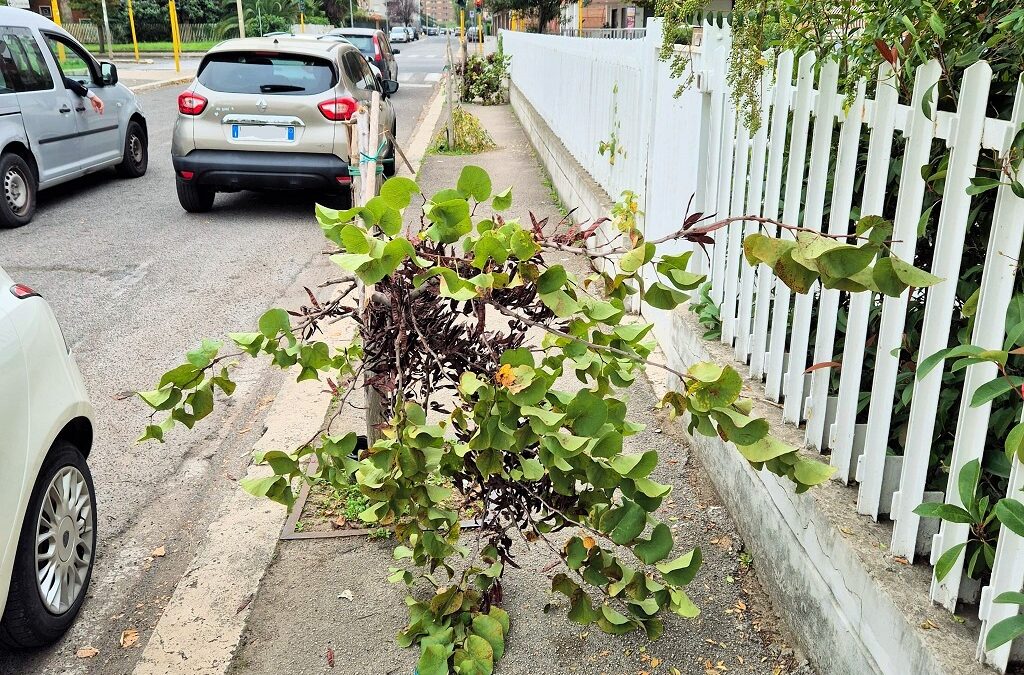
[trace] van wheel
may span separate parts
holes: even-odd
[[[91,577],[96,541],[95,493],[91,474],[82,453],[68,441],[58,440],[44,462],[31,495],[18,542],[6,608],[0,622],[0,644],[13,648],[34,648],[53,643],[63,635],[74,620],[85,598]]]
[[[176,187],[178,199],[180,204],[184,210],[190,213],[203,213],[208,211],[212,208],[215,197],[215,190],[209,187],[197,185],[193,182],[184,180],[180,178],[176,178]]]
[[[134,120],[129,122],[127,128],[122,162],[115,167],[118,174],[128,178],[137,178],[145,175],[148,165],[148,144],[146,135],[140,123]]]
[[[0,187],[3,193],[0,203],[0,227],[13,228],[28,224],[32,219],[36,206],[37,183],[34,172],[24,158],[14,153],[8,153],[0,157]]]

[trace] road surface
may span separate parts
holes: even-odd
[[[36,218],[25,228],[0,231],[0,264],[15,280],[31,285],[50,302],[74,351],[97,411],[96,442],[90,458],[98,500],[98,553],[89,595],[78,620],[63,642],[37,653],[0,653],[0,673],[7,675],[54,673],[130,673],[166,601],[203,540],[207,523],[246,466],[250,447],[262,431],[261,419],[280,381],[280,375],[242,364],[238,370],[241,396],[191,433],[180,428],[165,445],[135,443],[147,417],[143,406],[133,399],[121,400],[121,392],[152,388],[163,371],[177,365],[202,336],[217,337],[234,330],[250,330],[259,314],[271,306],[295,306],[303,301],[302,285],[314,285],[332,272],[322,253],[325,244],[308,197],[243,193],[219,195],[212,213],[186,215],[177,203],[169,152],[179,86],[140,93],[150,132],[150,165],[146,177],[127,181],[105,172],[41,193]],[[400,46],[400,91],[394,96],[400,144],[408,139],[440,75],[444,61],[444,39],[435,37]],[[140,646],[123,650],[118,643],[123,629],[139,630]],[[74,656],[84,646],[98,647],[99,655],[85,661]],[[162,546],[165,556],[150,555]]]

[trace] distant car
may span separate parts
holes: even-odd
[[[409,34],[404,27],[392,27],[389,32],[389,41],[393,43],[404,43],[410,40]]]
[[[466,29],[466,38],[468,42],[479,42],[479,32],[478,27],[472,26]]]
[[[202,58],[195,81],[178,97],[179,114],[172,135],[171,154],[179,203],[188,212],[205,212],[212,208],[217,191],[317,189],[320,200],[345,208],[350,207],[352,177],[349,168],[348,122],[360,106],[368,104],[374,91],[382,93],[381,130],[396,133],[395,111],[388,97],[399,88],[395,80],[379,80],[359,50],[348,42],[282,37],[233,39],[218,44]],[[394,147],[386,142],[381,163],[386,176],[395,175]]]
[[[148,138],[146,121],[134,92],[119,83],[115,65],[97,62],[73,37],[50,20],[27,10],[1,7],[0,16],[0,149],[0,228],[25,226],[34,216],[38,191],[113,166],[125,178],[145,175],[148,163]],[[72,87],[90,90],[105,102],[105,114],[99,115],[87,100],[72,91]]]
[[[428,27],[426,30],[426,34],[429,36],[437,36],[439,33],[439,29],[436,27]]]
[[[368,61],[379,69],[383,78],[398,81],[398,66],[395,57],[400,51],[392,48],[388,39],[382,31],[368,28],[339,28],[329,31],[328,36],[342,37],[358,48]]]
[[[0,268],[0,468],[0,619],[0,646],[18,649],[36,648],[56,642],[73,623],[89,588],[96,549],[96,497],[87,459],[93,443],[93,414],[79,370],[49,305],[30,287],[16,283]]]
[[[405,29],[409,37],[409,40],[412,41],[418,40],[418,35],[415,29],[407,26]]]

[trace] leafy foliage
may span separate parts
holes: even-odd
[[[155,390],[138,394],[163,419],[148,426],[143,438],[162,439],[178,422],[190,427],[213,410],[215,386],[229,396],[234,384],[220,362],[243,354],[264,358],[281,368],[300,367],[299,378],[324,380],[344,406],[360,375],[383,399],[386,418],[377,441],[355,456],[356,433],[334,433],[331,418],[317,436],[296,449],[259,452],[254,461],[270,466],[272,475],[243,482],[247,491],[291,506],[298,482],[322,480],[339,485],[356,484],[366,501],[360,520],[394,528],[397,541],[390,580],[409,585],[409,623],[397,641],[420,649],[419,673],[490,673],[504,652],[510,619],[500,606],[504,571],[514,565],[513,536],[550,547],[566,566],[551,587],[569,599],[569,619],[616,635],[640,629],[653,639],[662,634],[665,612],[693,618],[699,611],[684,591],[702,563],[699,549],[678,553],[672,531],[653,515],[673,488],[651,479],[658,453],[625,454],[623,440],[643,427],[628,419],[619,390],[632,384],[646,364],[672,371],[683,385],[661,401],[671,414],[688,414],[690,431],[730,440],[751,464],[788,478],[799,492],[828,479],[833,470],[769,436],[767,421],[752,416],[752,401],[741,397],[743,382],[734,369],[700,362],[684,373],[649,361],[651,325],[626,320],[625,299],[637,295],[653,307],[672,310],[705,280],[687,270],[690,254],[664,255],[635,228],[635,219],[618,218],[625,244],[599,254],[585,247],[597,227],[558,233],[532,217],[530,227],[502,217],[512,204],[511,188],[496,192],[486,171],[468,165],[453,188],[428,196],[409,178],[391,178],[367,205],[342,212],[318,206],[317,216],[326,237],[338,248],[330,259],[348,274],[337,296],[323,302],[310,293],[310,305],[292,313],[272,308],[260,318],[257,331],[228,336],[242,352],[222,357],[219,343],[207,341],[163,377]],[[552,249],[617,260],[617,267],[581,278],[541,255]],[[321,322],[343,317],[354,320],[362,340],[343,349],[312,340]],[[482,504],[476,543],[467,543],[447,485]],[[403,216],[416,197],[419,232],[402,232]],[[366,304],[344,304],[357,279],[365,290]],[[557,386],[568,375],[581,385],[575,391]],[[543,332],[540,344],[526,342],[530,328]],[[309,456],[317,457],[316,472],[303,467]],[[427,598],[416,594],[425,584],[434,590]],[[556,542],[552,536],[566,529],[572,533]],[[650,266],[652,282],[640,272]]]
[[[447,136],[447,128],[442,128],[435,137],[430,147],[431,152],[442,154],[475,154],[492,150],[497,147],[492,138],[476,117],[459,105],[455,105],[452,110],[454,131],[454,142],[450,142]]]
[[[479,102],[485,105],[497,105],[506,102],[505,81],[508,75],[508,68],[511,58],[502,51],[499,40],[499,50],[483,56],[473,54],[469,56],[465,64],[457,64],[456,68],[461,80],[461,97],[464,102]]]

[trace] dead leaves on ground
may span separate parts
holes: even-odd
[[[120,644],[122,648],[130,648],[138,642],[139,638],[139,633],[137,629],[130,628],[123,631],[120,637]]]
[[[75,656],[80,659],[87,659],[92,658],[99,654],[99,650],[96,648],[91,646],[87,646],[81,648],[77,650]]]

